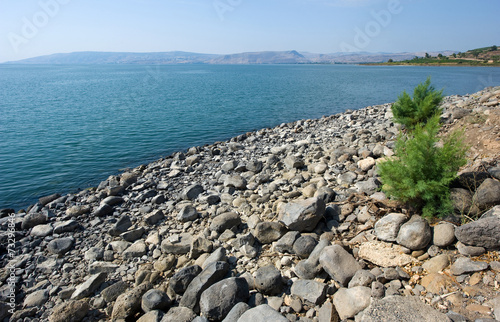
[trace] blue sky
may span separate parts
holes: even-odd
[[[87,51],[127,51],[138,52],[171,51],[176,50],[207,53],[231,53],[268,50],[294,50],[320,53],[330,53],[344,51],[393,52],[453,50],[459,51],[496,44],[500,46],[500,0],[463,1],[459,0],[230,0],[0,0],[0,62],[62,52]]]

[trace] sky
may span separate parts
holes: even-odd
[[[280,51],[295,50],[302,52],[325,53],[364,51],[371,52],[428,52],[446,50],[464,51],[475,48],[500,44],[500,0],[494,0],[264,0],[31,0],[0,0],[0,62],[16,60],[48,54],[82,51],[144,52],[179,51],[220,54],[272,50]]]

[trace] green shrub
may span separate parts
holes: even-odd
[[[435,115],[429,119],[425,125],[421,124],[417,125],[412,132],[405,134],[400,133],[396,143],[395,157],[379,164],[379,172],[383,185],[382,189],[390,196],[422,212],[423,216],[429,217],[434,216],[441,216],[452,212],[452,206],[450,198],[449,185],[456,177],[458,169],[466,163],[465,155],[467,150],[463,141],[463,133],[456,132],[442,139],[442,145],[437,135],[440,127],[439,122],[439,116]]]
[[[405,91],[399,96],[397,101],[391,107],[394,117],[394,121],[403,125],[409,129],[413,129],[418,123],[426,123],[428,119],[436,114],[441,112],[441,110],[438,106],[441,102],[443,98],[442,91],[436,91],[430,84],[431,80],[429,76],[424,83],[420,83],[414,90],[413,98]]]

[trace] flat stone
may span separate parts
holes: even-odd
[[[118,236],[123,233],[127,231],[132,225],[132,223],[129,216],[126,215],[121,217],[120,218],[114,225],[110,230],[109,233],[112,236]]]
[[[314,230],[318,222],[322,219],[325,212],[325,208],[326,206],[322,198],[311,198],[309,199],[288,203],[281,208],[279,213],[278,220],[283,223],[290,230],[299,231],[301,232]]]
[[[467,257],[460,257],[452,264],[451,268],[451,272],[455,275],[461,275],[465,273],[475,272],[480,271],[486,270],[488,267],[488,263],[480,261],[474,261],[471,259]]]
[[[311,303],[317,305],[321,304],[325,301],[326,295],[326,289],[327,291],[326,284],[312,280],[306,280],[300,279],[295,281],[292,285],[291,290],[291,294],[297,296],[303,300]]]
[[[431,273],[426,275],[421,279],[420,284],[429,292],[435,294],[441,294],[441,292],[446,292],[448,289],[454,282],[451,278],[443,274],[435,273]]]
[[[47,301],[49,297],[48,291],[46,290],[39,290],[29,294],[28,294],[24,300],[23,304],[23,308],[36,307],[40,307],[44,305]]]
[[[487,249],[496,249],[500,248],[500,232],[500,218],[492,217],[487,217],[461,226],[455,229],[455,237],[461,242],[467,245],[472,246],[483,247]]]
[[[234,187],[235,189],[242,190],[246,189],[247,185],[247,182],[242,176],[238,175],[230,175],[229,177],[228,175],[224,181],[224,187]]]
[[[91,276],[83,283],[77,286],[71,297],[71,299],[75,300],[79,300],[89,296],[106,280],[107,274],[102,272],[97,274]]]
[[[72,206],[66,210],[66,214],[71,217],[77,217],[90,212],[91,209],[90,206],[86,205],[76,205]]]
[[[148,225],[154,225],[158,223],[164,219],[165,217],[164,213],[160,210],[157,210],[144,216],[144,222]]]
[[[249,287],[247,281],[243,278],[228,278],[214,284],[208,288],[201,294],[200,303],[200,307],[201,315],[206,317],[210,320],[215,320],[219,321],[225,318],[226,316],[237,303],[249,301]]]
[[[51,253],[57,255],[62,255],[68,251],[73,247],[74,239],[69,237],[65,237],[67,238],[61,238],[55,239],[49,242],[47,246],[47,250]]]
[[[288,322],[290,321],[273,309],[273,308],[266,304],[262,304],[260,305],[248,310],[241,315],[237,322],[271,322],[269,321],[278,322]]]
[[[460,254],[461,254],[465,256],[479,256],[485,253],[486,251],[487,250],[483,247],[475,246],[470,246],[466,245],[461,242],[457,242],[456,247]]]
[[[109,243],[110,246],[111,244],[112,249],[119,254],[122,254],[126,249],[130,247],[131,243],[126,241],[114,241]]]
[[[147,253],[147,246],[143,240],[138,240],[129,247],[124,251],[123,250],[122,257],[125,259],[130,259],[143,256]]]
[[[123,281],[119,281],[107,287],[101,292],[101,296],[102,296],[105,302],[110,303],[114,301],[129,288],[128,284]]]
[[[430,242],[432,238],[431,228],[428,222],[424,219],[418,215],[414,215],[409,221],[402,225],[400,229],[396,240],[398,244],[410,249],[411,250],[419,250],[425,248]]]
[[[205,253],[209,253],[212,251],[213,247],[213,242],[207,239],[203,236],[199,236],[193,239],[190,247],[189,258],[195,259],[199,257],[201,254]]]
[[[40,237],[45,237],[52,234],[53,230],[52,226],[49,224],[45,224],[41,225],[38,225],[32,228],[31,232],[30,233],[31,236]]]
[[[61,197],[61,195],[57,193],[55,194],[53,194],[39,198],[39,203],[43,206],[45,206],[51,202]]]
[[[396,296],[389,296],[382,299],[373,301],[368,308],[365,309],[359,318],[360,322],[398,321],[410,321],[433,322],[439,321],[448,322],[452,321],[444,314],[437,311],[430,306],[423,303],[416,297]]]
[[[342,247],[338,245],[333,245],[324,248],[320,254],[319,261],[323,268],[331,277],[342,285],[347,286],[348,283],[355,274],[361,267],[354,257],[350,254]]]
[[[405,214],[397,213],[390,213],[377,221],[374,227],[374,232],[378,239],[389,242],[395,242],[400,228],[408,219]]]
[[[202,186],[198,184],[194,184],[185,188],[181,193],[181,195],[182,199],[187,200],[193,200],[197,198],[204,190]]]
[[[359,257],[379,266],[384,267],[406,266],[407,264],[418,261],[411,256],[404,253],[404,250],[401,246],[388,243],[375,241],[365,242],[360,245],[358,255]]]
[[[120,204],[124,202],[124,200],[122,197],[118,196],[109,196],[107,197],[101,201],[101,204],[107,204],[111,206],[119,205]]]
[[[21,228],[26,230],[34,227],[38,225],[46,224],[48,221],[48,217],[46,214],[38,213],[28,213],[23,219],[21,224]]]
[[[362,311],[370,305],[371,289],[367,287],[361,286],[355,286],[357,287],[346,289],[348,288],[341,288],[334,294],[333,299],[333,303],[339,315],[340,319],[345,320],[343,319],[353,318],[357,314]]]
[[[304,164],[303,160],[297,157],[293,156],[289,156],[284,159],[284,163],[287,168],[290,169],[300,168],[304,166]]]
[[[116,264],[108,262],[98,261],[94,261],[89,267],[89,273],[91,274],[108,273],[112,273],[116,271],[119,266]]]
[[[172,242],[168,239],[164,239],[161,244],[161,249],[164,253],[171,254],[175,254],[177,255],[186,254],[190,252],[192,240],[192,235],[188,233],[181,233],[183,234],[179,234],[179,239],[174,242]]]

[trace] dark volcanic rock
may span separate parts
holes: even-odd
[[[200,308],[201,314],[211,320],[223,320],[226,316],[235,305],[240,302],[246,302],[249,297],[249,287],[247,281],[243,278],[228,278],[214,284],[203,292],[200,299]]]
[[[310,198],[310,199],[293,202],[286,204],[281,210],[278,219],[279,221],[283,222],[288,229],[302,232],[307,231],[312,231],[316,226],[318,222],[322,219],[325,212],[325,203],[323,199],[319,198]]]
[[[183,294],[186,289],[190,283],[202,270],[200,266],[195,265],[185,267],[172,276],[169,281],[169,286],[175,293],[179,294]]]
[[[466,224],[455,229],[455,235],[459,241],[467,245],[483,247],[487,249],[496,249],[500,248],[500,219],[495,217],[488,217]]]

